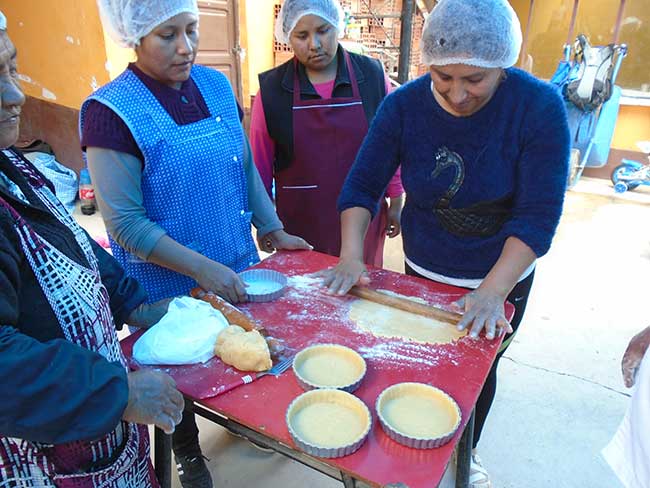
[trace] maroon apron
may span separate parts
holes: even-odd
[[[348,53],[343,51],[351,83],[353,95],[349,97],[311,100],[301,100],[301,95],[297,61],[294,57],[294,78],[292,114],[293,122],[293,159],[289,167],[275,174],[277,210],[287,232],[303,237],[318,251],[339,257],[341,245],[341,230],[340,217],[336,207],[337,199],[347,175],[368,130],[368,125],[354,71]],[[383,260],[383,249],[387,219],[387,201],[382,197],[380,210],[370,224],[364,243],[364,262],[381,268]]]

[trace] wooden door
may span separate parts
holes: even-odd
[[[242,90],[241,79],[237,0],[198,0],[200,15],[200,38],[199,51],[197,57],[197,63],[214,68],[222,72],[229,78],[235,94],[241,103]]]

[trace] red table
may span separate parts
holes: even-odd
[[[367,362],[368,372],[361,386],[354,394],[364,401],[373,414],[373,426],[366,442],[358,451],[346,457],[333,459],[316,459],[295,450],[285,422],[285,413],[290,402],[302,392],[291,369],[279,377],[267,376],[215,398],[201,399],[217,387],[244,374],[224,365],[216,357],[203,365],[160,368],[174,377],[181,392],[191,401],[196,412],[344,482],[348,487],[360,480],[375,486],[396,485],[413,488],[438,486],[454,448],[472,415],[473,409],[501,341],[475,340],[466,337],[453,344],[432,345],[397,339],[377,337],[362,330],[347,317],[353,297],[336,297],[328,295],[319,287],[320,280],[307,275],[334,265],[338,259],[316,252],[301,251],[276,253],[255,267],[279,270],[290,278],[285,296],[273,303],[245,303],[239,307],[265,327],[272,336],[283,339],[290,350],[296,351],[314,343],[336,343],[346,345],[360,352]],[[378,394],[389,385],[407,381],[429,383],[446,391],[457,401],[462,412],[462,424],[453,441],[438,449],[420,450],[405,447],[386,436],[377,420],[374,405]],[[370,287],[422,298],[430,303],[444,308],[464,294],[466,290],[389,271],[373,269],[370,273],[372,281]],[[125,352],[129,358],[137,334],[122,341]],[[471,440],[467,439],[462,459],[468,462]],[[512,317],[513,306],[506,304],[506,315]]]

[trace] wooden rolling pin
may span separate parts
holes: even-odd
[[[256,330],[264,337],[267,342],[271,355],[272,359],[276,360],[284,354],[286,348],[283,340],[272,337],[270,337],[266,329],[255,322],[230,303],[215,294],[211,292],[207,292],[200,287],[196,287],[190,291],[190,295],[194,298],[202,300],[209,303],[223,314],[230,325],[238,325],[247,331]]]
[[[353,296],[401,310],[456,325],[463,316],[457,313],[448,311],[403,298],[390,295],[373,290],[366,287],[353,286],[348,293]]]
[[[241,327],[246,331],[257,330],[264,335],[263,328],[258,326],[255,322],[231,304],[217,295],[211,292],[207,292],[200,287],[196,287],[190,291],[190,295],[194,298],[208,302],[216,309],[220,311],[225,317],[229,324],[233,325],[237,325]]]

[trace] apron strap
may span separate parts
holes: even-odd
[[[294,106],[301,101],[301,94],[299,77],[298,62],[297,57],[294,56],[293,61],[294,72],[293,81],[293,104]]]
[[[356,75],[354,71],[349,53],[343,48],[343,52],[345,59],[349,77],[352,88],[354,98],[359,99],[361,98],[359,88],[357,81]]]

